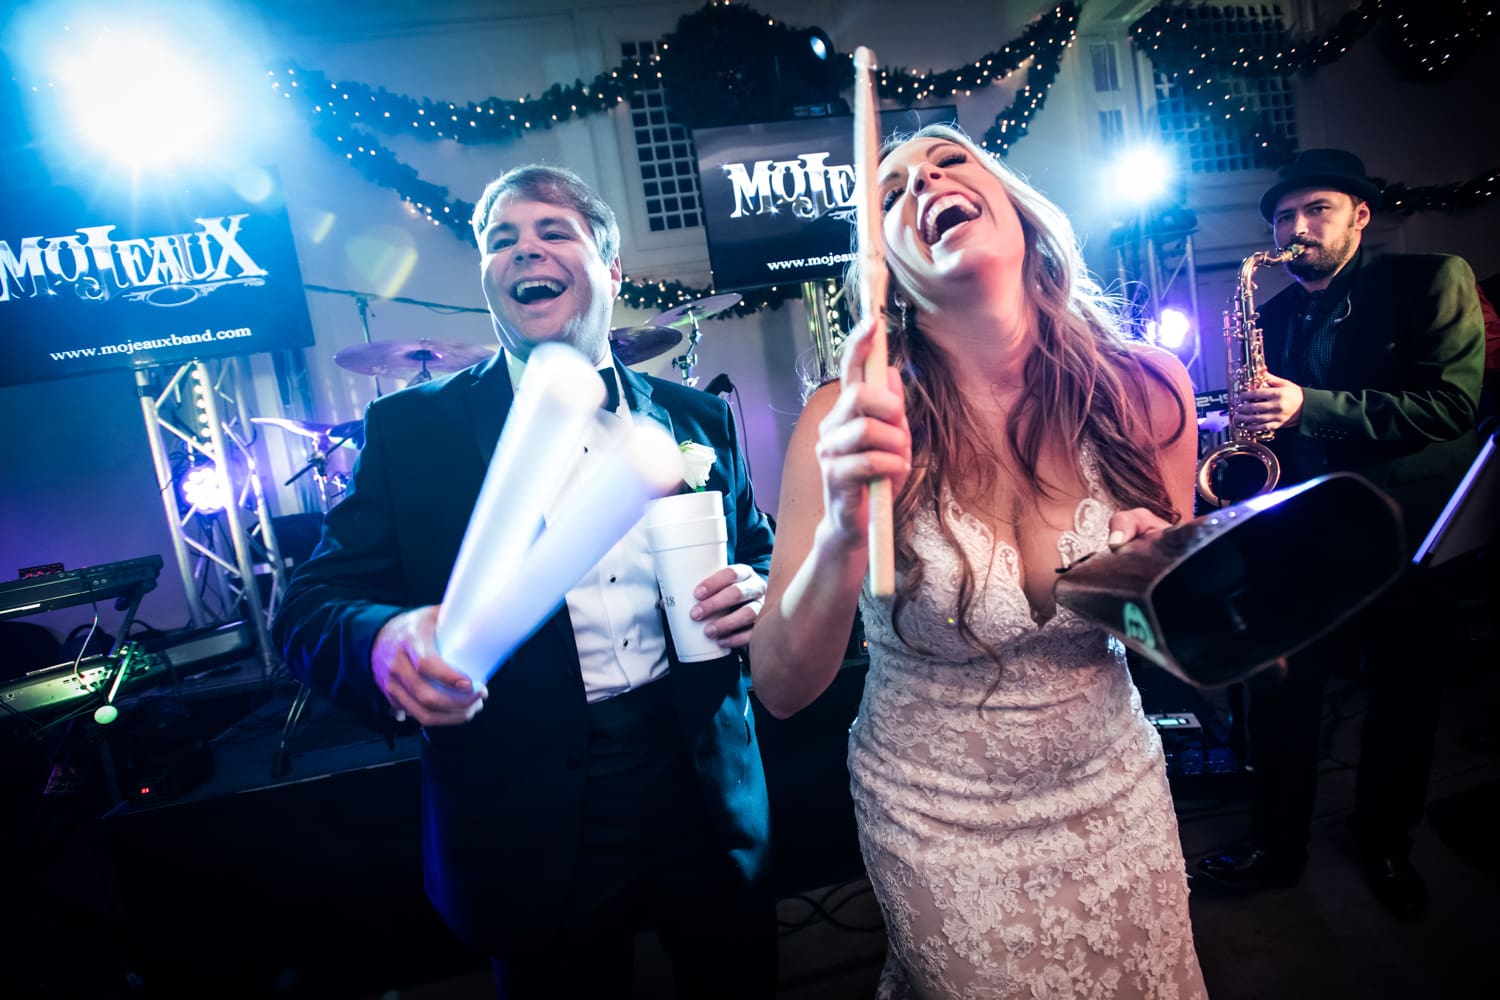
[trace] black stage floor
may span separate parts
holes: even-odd
[[[151,775],[153,794],[108,808],[96,781],[42,795],[48,761],[41,745],[7,734],[0,847],[11,864],[0,906],[0,935],[7,952],[7,996],[107,997],[248,996],[459,998],[490,996],[485,960],[457,943],[426,901],[421,889],[418,733],[386,739],[315,698],[289,740],[290,770],[272,775],[294,684],[264,685],[255,663],[245,663],[125,703],[110,739],[124,795],[140,798],[128,777]],[[1419,833],[1417,860],[1434,885],[1434,911],[1425,925],[1400,925],[1378,910],[1348,858],[1341,825],[1352,799],[1351,760],[1362,706],[1359,689],[1341,682],[1329,692],[1327,773],[1321,783],[1313,846],[1315,864],[1299,889],[1233,899],[1215,895],[1194,881],[1193,916],[1200,956],[1214,996],[1438,996],[1467,970],[1484,922],[1493,927],[1495,806],[1500,772],[1494,737],[1499,679],[1489,672],[1449,688],[1428,821]],[[846,734],[863,686],[863,665],[853,663],[815,705],[788,721],[757,712],[779,850],[775,872],[783,919],[782,996],[804,1000],[870,996],[884,941],[857,851],[845,768]],[[1198,774],[1173,782],[1188,862],[1242,837],[1247,821],[1239,776]],[[1234,744],[1232,703],[1165,684],[1159,672],[1137,676],[1148,712],[1194,713],[1203,723],[1207,750]],[[669,996],[664,967],[648,941],[640,945],[637,997]],[[86,778],[93,745],[83,738],[69,756]],[[169,764],[204,755],[212,757],[212,772]],[[1385,962],[1378,977],[1366,969],[1373,954]]]
[[[256,665],[245,664],[238,684],[232,667],[208,691],[201,681],[190,701],[163,690],[121,705],[120,729],[109,738],[124,800],[100,813],[97,781],[69,795],[23,796],[36,779],[24,774],[16,812],[25,822],[8,830],[9,853],[24,860],[4,896],[7,950],[28,960],[11,964],[7,977],[26,996],[204,996],[204,983],[221,983],[229,966],[243,995],[356,996],[390,982],[413,981],[480,964],[453,939],[421,894],[417,733],[402,736],[393,745],[314,698],[290,738],[291,769],[280,779],[270,775],[295,685],[262,686]],[[85,772],[92,766],[92,747],[72,752]],[[205,754],[211,756],[212,774],[203,780]]]

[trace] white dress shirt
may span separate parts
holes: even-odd
[[[658,609],[659,590],[645,530],[639,522],[564,596],[574,632],[587,700],[592,704],[653,682],[669,672],[665,637]],[[600,464],[612,442],[617,442],[634,422],[622,389],[620,402],[614,414],[602,412],[590,425],[582,444],[575,476],[585,476]],[[513,389],[520,386],[525,363],[506,352],[506,361]],[[543,519],[550,520],[558,511],[572,481],[565,481],[558,495],[547,504]],[[601,370],[612,365],[607,359]]]

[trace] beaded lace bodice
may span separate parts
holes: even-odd
[[[1158,736],[1143,714],[1118,641],[1061,607],[1044,622],[1035,621],[1022,584],[1019,554],[950,499],[943,510],[962,551],[957,553],[940,534],[934,511],[916,518],[911,543],[926,570],[921,587],[902,611],[902,640],[891,622],[889,606],[864,594],[861,607],[871,657],[861,709],[851,731],[849,760],[867,870],[881,900],[892,945],[880,995],[985,998],[1042,995],[1123,996],[1200,997],[1201,982],[1187,924],[1186,882]],[[1090,491],[1058,543],[1059,567],[1104,548],[1113,507],[1104,496],[1094,463],[1086,453],[1080,463]],[[1001,666],[965,641],[954,625],[962,558],[974,567],[976,594],[969,617],[973,631],[998,651]]]

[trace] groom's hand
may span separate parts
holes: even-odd
[[[750,567],[743,564],[734,564],[716,571],[702,581],[693,593],[698,602],[690,611],[691,619],[705,623],[705,635],[727,650],[748,645],[751,630],[762,609],[766,590],[766,580]]]
[[[436,647],[436,625],[438,606],[434,605],[403,612],[386,623],[377,634],[371,653],[371,668],[376,683],[387,699],[398,722],[409,716],[425,726],[455,725],[469,721],[483,706],[487,691],[483,684],[476,684],[441,658]]]

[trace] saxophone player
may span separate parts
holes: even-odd
[[[1483,367],[1483,328],[1474,275],[1462,258],[1446,255],[1385,253],[1362,242],[1381,192],[1356,155],[1339,149],[1312,149],[1301,152],[1259,202],[1279,249],[1299,244],[1303,250],[1284,265],[1294,281],[1259,310],[1269,376],[1264,387],[1245,392],[1240,417],[1246,427],[1271,432],[1284,486],[1338,470],[1356,471],[1390,494],[1402,508],[1408,540],[1422,539],[1478,451],[1474,425]],[[1261,675],[1250,683],[1249,728],[1254,775],[1250,845],[1203,859],[1198,869],[1214,881],[1240,889],[1294,885],[1304,867],[1316,783],[1323,686],[1330,674],[1363,674],[1370,696],[1361,737],[1353,828],[1363,870],[1378,900],[1399,918],[1416,919],[1426,907],[1426,885],[1410,862],[1411,832],[1423,815],[1441,683],[1433,639],[1442,635],[1444,607],[1433,582],[1411,571],[1361,617],[1291,659],[1284,678]],[[1297,570],[1336,573],[1338,567],[1303,567]]]

